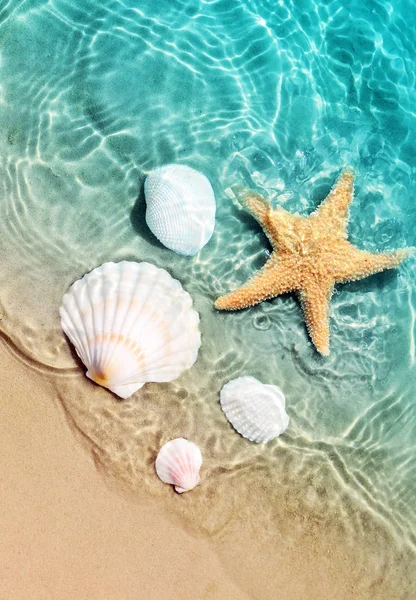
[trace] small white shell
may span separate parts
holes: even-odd
[[[265,443],[282,434],[289,424],[289,418],[285,410],[285,396],[279,387],[262,383],[253,377],[245,376],[233,380],[224,385],[220,394],[221,406],[227,418],[234,428],[244,437],[254,442]]]
[[[155,465],[157,474],[163,482],[174,485],[177,492],[182,493],[190,490],[197,486],[200,482],[199,472],[202,464],[202,456],[199,447],[195,444],[183,438],[177,438],[164,444],[158,454]]]
[[[127,398],[147,382],[167,382],[176,378],[185,370],[191,367],[196,360],[200,344],[199,315],[192,307],[192,299],[179,282],[171,277],[168,272],[145,262],[139,263],[123,261],[119,263],[105,263],[74,283],[64,296],[60,310],[62,328],[75,347],[77,353],[87,368],[88,377],[123,398]]]
[[[210,239],[214,230],[216,206],[214,194],[212,187],[206,176],[185,165],[171,164],[153,170],[146,178],[144,187],[146,203],[146,219],[147,225],[160,242],[170,249],[182,255],[192,256],[202,248]]]

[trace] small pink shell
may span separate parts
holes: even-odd
[[[200,482],[199,470],[202,464],[202,456],[199,447],[183,438],[178,438],[168,442],[162,446],[157,457],[155,465],[157,474],[163,482],[174,485],[177,492],[182,493],[190,490],[197,486]]]

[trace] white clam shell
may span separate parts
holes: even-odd
[[[214,230],[216,206],[214,194],[212,187],[206,176],[185,165],[171,164],[153,170],[146,178],[144,188],[146,203],[146,222],[153,234],[168,248],[182,255],[192,256],[202,248],[210,239]]]
[[[176,438],[163,445],[158,454],[155,465],[157,474],[163,482],[173,485],[178,493],[182,493],[190,490],[197,486],[200,482],[200,477],[199,473],[202,463],[202,456],[199,447],[195,444],[183,438]]]
[[[64,331],[74,345],[77,353],[87,368],[88,377],[123,398],[127,398],[147,382],[167,382],[176,378],[185,370],[191,367],[196,360],[201,341],[199,329],[199,315],[192,307],[192,299],[177,280],[173,279],[168,272],[144,261],[140,263],[124,261],[119,263],[105,263],[74,283],[64,296],[60,308],[61,324]]]
[[[220,393],[221,407],[232,426],[244,437],[254,442],[265,443],[282,434],[289,424],[289,418],[285,410],[285,398],[283,392],[278,386],[263,384],[255,378],[250,376],[245,376],[233,380],[224,385]]]

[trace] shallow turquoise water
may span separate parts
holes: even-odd
[[[73,280],[106,260],[149,260],[169,270],[189,290],[201,315],[203,344],[200,360],[190,372],[162,392],[177,399],[184,420],[166,427],[161,413],[155,412],[152,435],[167,438],[175,434],[192,436],[211,453],[212,467],[252,459],[253,469],[265,455],[275,469],[281,456],[300,457],[299,477],[324,470],[334,481],[332,505],[344,506],[347,497],[389,531],[397,543],[416,549],[416,522],[412,500],[415,491],[416,393],[416,285],[414,256],[399,269],[340,287],[332,300],[330,357],[322,360],[310,345],[297,301],[289,295],[236,314],[217,314],[211,305],[220,294],[237,287],[264,263],[270,249],[260,229],[236,204],[228,188],[241,181],[289,210],[308,214],[324,198],[343,166],[352,165],[356,172],[356,195],[351,210],[349,237],[358,246],[371,251],[416,245],[416,60],[416,29],[413,2],[274,0],[215,1],[141,0],[8,0],[0,8],[0,63],[1,301],[3,331],[34,363],[49,366],[58,373],[72,373],[75,364],[60,330],[57,311],[62,296]],[[158,245],[144,224],[142,185],[147,171],[169,162],[182,162],[204,172],[212,181],[218,202],[218,217],[213,239],[194,259],[180,257]],[[263,450],[248,448],[243,440],[236,442],[218,407],[218,391],[227,380],[246,373],[284,388],[292,423],[285,437]],[[144,468],[125,470],[138,448],[116,439],[142,423],[143,415],[129,400],[120,416],[120,429],[108,437],[108,416],[92,404],[89,414],[82,396],[66,406],[81,429],[93,438],[98,449],[135,486],[140,478],[154,476]],[[161,392],[149,385],[149,402]]]

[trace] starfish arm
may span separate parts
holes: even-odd
[[[353,199],[353,183],[354,177],[351,169],[345,169],[342,173],[327,197],[319,207],[316,212],[312,217],[318,221],[324,227],[345,237],[348,218],[348,209],[350,204]]]
[[[287,223],[291,223],[302,218],[297,215],[292,215],[281,208],[273,210],[269,201],[259,194],[235,184],[232,189],[240,204],[258,221],[274,250],[278,250],[280,239],[280,230],[287,227]]]
[[[287,292],[298,289],[298,283],[295,274],[294,265],[284,260],[277,260],[272,256],[263,268],[245,283],[242,287],[219,298],[215,303],[215,307],[219,310],[237,310],[256,305],[263,301]]]
[[[268,219],[271,209],[270,203],[262,196],[248,189],[238,185],[235,185],[231,188],[238,201],[259,223],[263,227],[267,226]]]
[[[325,356],[329,355],[329,307],[334,285],[330,282],[323,285],[304,288],[300,291],[299,295],[308,331],[312,341],[318,351]]]
[[[334,275],[336,283],[344,283],[350,281],[362,279],[369,276],[382,271],[398,267],[409,255],[410,251],[407,249],[402,249],[394,252],[384,253],[372,253],[360,250],[348,243],[349,248],[346,253],[343,261],[337,261],[337,263]]]

